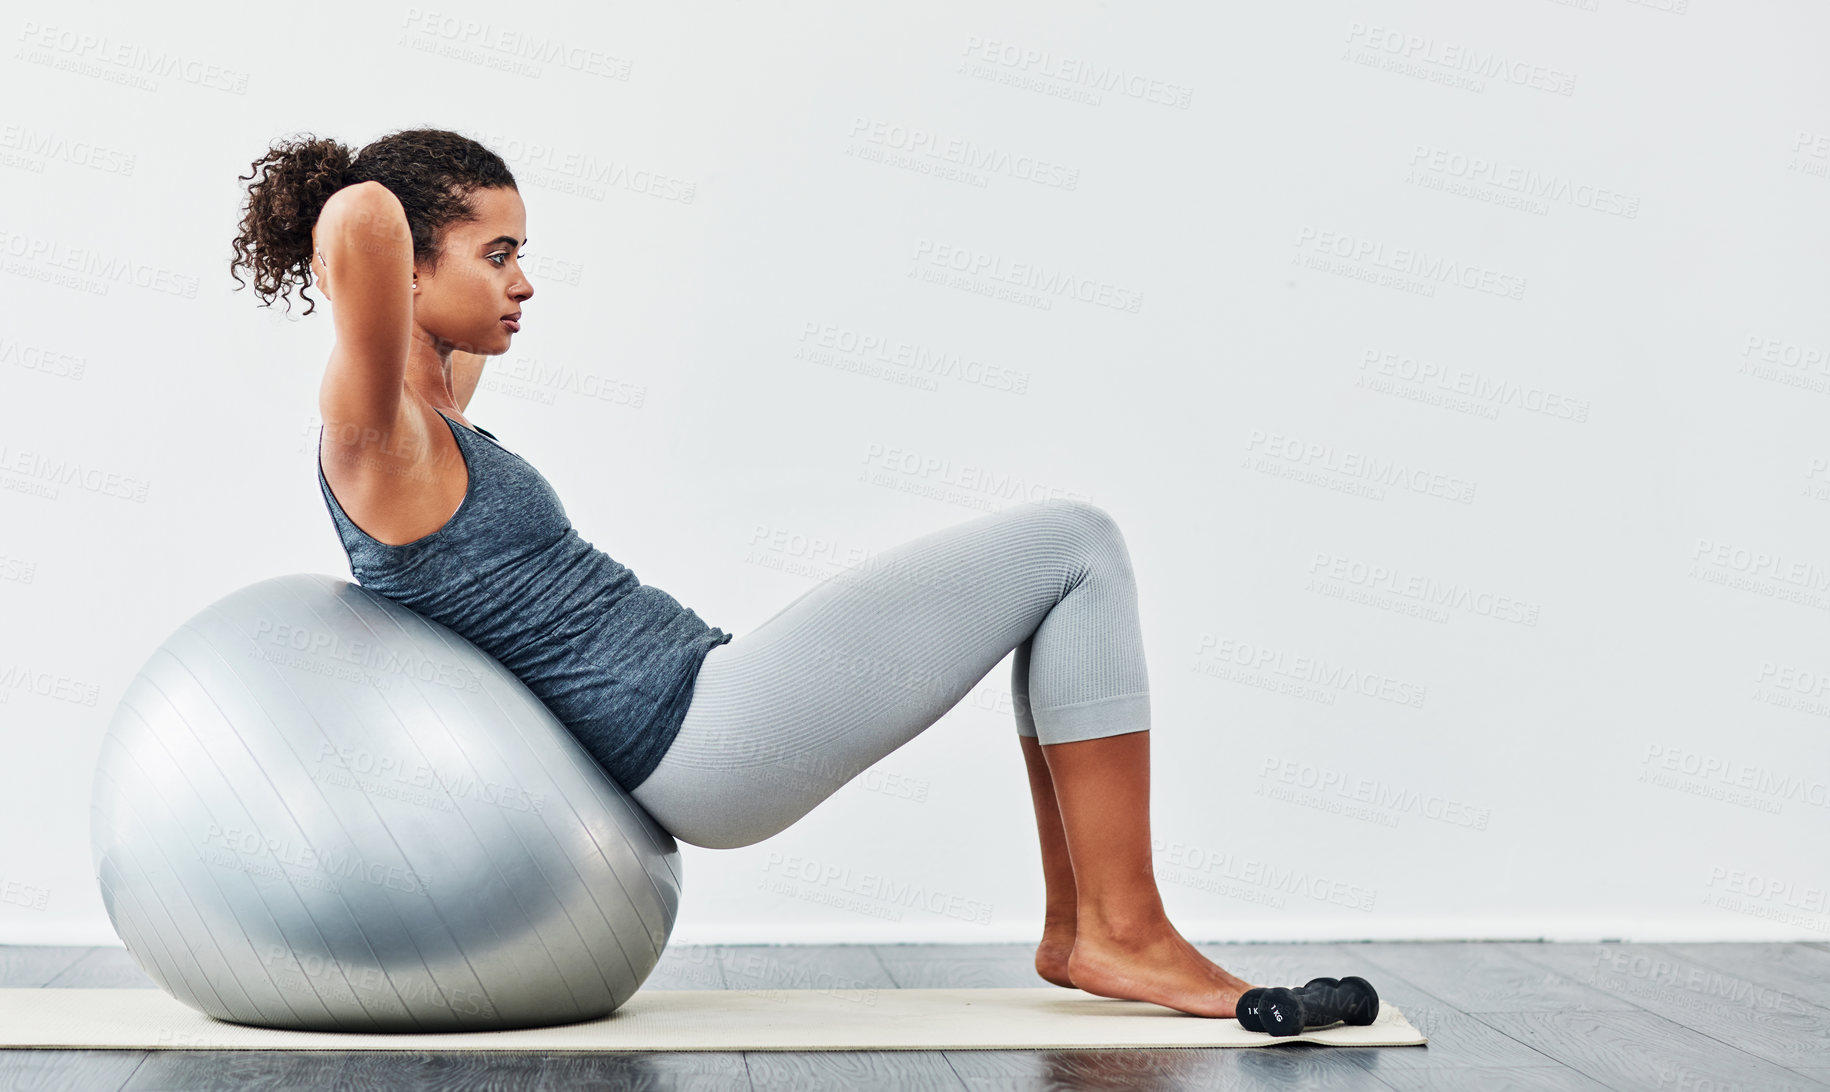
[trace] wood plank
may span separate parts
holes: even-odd
[[[1823,1086],[1814,1080],[1647,1011],[1560,1012],[1489,1012],[1478,1017],[1517,1040],[1620,1092],[1670,1092],[1674,1089],[1757,1090],[1761,1092],[1822,1092]]]
[[[659,962],[643,985],[644,989],[670,990],[687,989],[728,989],[717,945],[670,946],[665,949]]]
[[[982,944],[880,944],[872,946],[880,963],[898,988],[1036,988],[1049,984],[1034,971],[1035,943]]]
[[[1529,1088],[1591,1092],[1596,1088],[1830,1089],[1830,944],[1573,945],[1508,942],[1496,944],[1200,944],[1201,952],[1247,981],[1296,985],[1318,975],[1363,974],[1433,1040],[1428,1048],[1333,1048],[1294,1044],[1238,1050],[990,1051],[500,1053],[0,1051],[0,1087],[91,1089],[327,1085],[398,1088],[615,1086],[635,1088],[1074,1087],[1130,1085],[1154,1088]],[[972,945],[688,946],[670,949],[648,982],[653,988],[891,989],[900,986],[1040,986],[1033,969],[1033,943]],[[120,948],[0,947],[0,985],[153,986]]]
[[[1633,1010],[1633,1003],[1522,957],[1518,951],[1532,947],[1528,944],[1473,942],[1426,942],[1370,945],[1365,958],[1383,972],[1401,976],[1447,1004],[1465,1013],[1580,1010],[1584,1011]],[[1365,974],[1375,988],[1381,988],[1377,974]]]
[[[1789,993],[1817,1005],[1830,1006],[1830,952],[1805,944],[1791,943],[1670,943],[1659,946],[1685,958],[1758,984],[1776,992]],[[1753,997],[1749,1003],[1760,1004],[1759,997]]]
[[[0,945],[0,987],[13,988],[29,988],[42,986],[59,973],[93,951],[91,947],[63,946]]]
[[[1036,942],[1000,943],[904,943],[871,945],[880,956],[891,955],[903,960],[928,955],[938,955],[952,960],[979,959],[997,960],[1027,959],[1032,961],[1040,938]]]
[[[1360,974],[1375,986],[1383,1000],[1397,1005],[1430,1042],[1426,1046],[1411,1048],[1367,1048],[1378,1056],[1372,1063],[1376,1072],[1402,1074],[1401,1080],[1410,1080],[1409,1073],[1442,1070],[1452,1073],[1466,1069],[1528,1070],[1535,1073],[1547,1073],[1557,1068],[1560,1063],[1449,1003],[1407,977],[1373,962],[1383,952],[1410,944],[1372,944],[1344,943],[1329,945],[1340,953],[1324,965],[1339,969],[1332,977]]]
[[[44,984],[49,988],[159,988],[157,982],[143,972],[123,947],[98,947],[88,951],[83,957]]]
[[[1162,1050],[978,1050],[946,1052],[947,1058],[969,1090],[1046,1089],[1147,1089],[1157,1092],[1176,1090],[1349,1090],[1357,1092],[1380,1086],[1374,1079],[1376,1068],[1365,1055],[1372,1051],[1294,1043],[1266,1047]],[[1387,1054],[1418,1048],[1387,1048]]]
[[[1042,988],[1051,985],[1034,970],[1033,958],[999,959],[976,958],[950,959],[937,955],[901,956],[879,952],[879,958],[897,988]]]
[[[1482,1067],[1448,1067],[1408,1072],[1400,1080],[1390,1073],[1376,1074],[1390,1079],[1391,1087],[1409,1092],[1542,1092],[1610,1092],[1609,1087],[1564,1066],[1541,1067],[1490,1068]]]
[[[149,1052],[143,1051],[113,1050],[0,1050],[0,1089],[43,1092],[114,1092],[127,1082]]]
[[[1255,985],[1297,987],[1317,977],[1341,977],[1358,973],[1379,987],[1374,975],[1358,954],[1359,946],[1309,942],[1280,942],[1276,943],[1200,943],[1193,946],[1202,954],[1229,972]]]
[[[1720,1043],[1723,1049],[1749,1054],[1786,1069],[1830,1067],[1830,1009],[1795,994],[1770,990],[1758,983],[1683,957],[1665,946],[1649,944],[1556,944],[1522,952],[1522,957],[1608,991],[1648,1012],[1697,1032],[1699,1037]]]
[[[741,1092],[751,1087],[741,1052],[453,1052],[337,1052],[344,1060],[339,1088],[386,1090],[496,1088],[506,1089],[571,1090],[583,1087],[613,1087],[619,1089],[664,1089],[685,1088]]]
[[[752,1087],[760,1092],[851,1092],[858,1089],[966,1089],[965,1085],[949,1065],[946,1056],[941,1051],[749,1051],[745,1056]]]
[[[163,1092],[180,1089],[189,1092],[245,1092],[250,1088],[315,1088],[339,1086],[338,1078],[344,1067],[344,1056],[337,1052],[273,1050],[229,1050],[225,1051],[151,1050],[123,1087],[121,1092]]]

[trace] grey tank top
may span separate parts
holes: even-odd
[[[710,649],[733,639],[656,586],[642,584],[633,572],[578,535],[551,485],[531,464],[498,443],[492,433],[465,427],[441,412],[468,468],[469,487],[458,510],[442,528],[409,544],[383,544],[355,526],[332,493],[319,460],[319,484],[358,583],[447,626],[501,662],[535,693],[615,781],[628,791],[638,786],[661,760],[675,738],[687,711],[699,667]]]

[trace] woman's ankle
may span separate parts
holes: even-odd
[[[1081,907],[1076,916],[1076,935],[1089,941],[1138,946],[1179,935],[1159,905],[1147,906]]]

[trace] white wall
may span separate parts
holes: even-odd
[[[1821,4],[1666,0],[1254,4],[810,5],[315,5],[191,21],[113,1],[7,18],[0,119],[0,942],[113,943],[86,847],[91,767],[113,706],[150,650],[208,601],[278,573],[349,571],[315,481],[316,396],[331,320],[266,311],[225,272],[245,171],[274,138],[306,131],[359,143],[422,123],[465,131],[508,158],[530,211],[528,323],[467,411],[549,476],[583,535],[720,626],[741,634],[848,560],[1029,496],[1082,495],[1119,518],[1138,570],[1155,705],[1153,813],[1162,891],[1190,938],[1825,939],[1830,782],[1830,441],[1821,424],[1830,403],[1830,84],[1820,57],[1830,21]],[[939,724],[776,838],[742,851],[685,850],[689,897],[676,940],[1012,940],[1039,935],[1042,882],[1004,664]],[[872,895],[886,879],[933,901],[911,906]]]

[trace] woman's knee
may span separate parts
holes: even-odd
[[[1098,537],[1109,537],[1122,539],[1122,531],[1118,522],[1107,510],[1091,501],[1075,498],[1059,498],[1039,502],[1039,509],[1051,514],[1090,535]]]
[[[1130,576],[1131,564],[1128,549],[1123,532],[1116,518],[1102,507],[1092,502],[1075,498],[1041,502],[1043,509],[1061,524],[1071,528],[1076,538],[1092,556],[1100,557]]]

